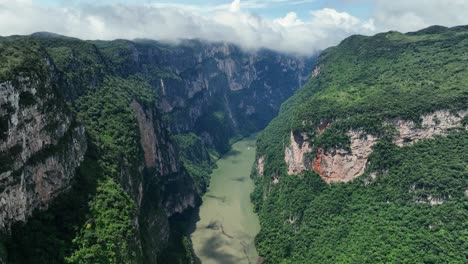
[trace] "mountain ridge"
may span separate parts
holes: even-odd
[[[258,137],[256,171],[252,175],[257,185],[252,197],[260,216],[262,230],[255,241],[265,263],[373,263],[388,262],[437,263],[462,263],[464,258],[463,219],[468,216],[463,208],[467,198],[466,149],[468,90],[466,72],[468,41],[466,27],[431,27],[422,31],[405,34],[392,31],[371,36],[353,36],[321,52],[311,80],[282,105],[280,113]]]

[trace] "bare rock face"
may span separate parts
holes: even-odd
[[[394,125],[399,133],[400,134],[394,137],[394,143],[401,147],[412,144],[420,140],[433,138],[436,136],[442,136],[447,134],[449,130],[459,126],[461,126],[462,119],[467,115],[468,111],[466,110],[455,113],[445,110],[441,110],[422,116],[422,123],[419,128],[414,122],[400,119],[391,121],[390,124]]]
[[[421,197],[415,202],[418,203],[425,203],[429,204],[433,206],[435,205],[439,205],[446,201],[449,198],[434,197],[430,195],[429,196]]]
[[[156,116],[154,109],[144,109],[138,102],[134,101],[132,107],[136,115],[140,132],[141,144],[145,158],[145,166],[149,169],[156,169],[155,177],[160,177],[158,181],[164,185],[162,191],[164,195],[162,202],[166,210],[168,217],[176,213],[181,213],[189,208],[193,208],[197,205],[199,198],[191,178],[184,170],[181,166],[181,162],[178,158],[175,145],[171,141],[167,129],[163,126],[161,121]]]
[[[148,259],[152,263],[156,263],[158,255],[168,242],[170,232],[170,228],[168,218],[177,213],[182,213],[190,208],[194,208],[200,204],[200,198],[195,187],[193,180],[181,165],[176,147],[171,141],[169,133],[158,116],[158,112],[153,107],[145,107],[136,101],[133,101],[131,106],[136,116],[140,135],[140,143],[144,153],[144,163],[147,173],[141,173],[142,179],[131,179],[128,189],[132,190],[137,201],[139,211],[138,215],[139,229],[141,235],[144,241],[143,247]]]
[[[366,134],[360,131],[354,131],[352,130],[347,132],[350,139],[350,151],[342,149],[330,149],[326,151],[319,147],[312,161],[309,156],[312,150],[311,143],[304,134],[298,135],[293,132],[291,134],[290,145],[285,148],[285,161],[288,166],[288,174],[293,175],[301,173],[302,171],[312,169],[320,175],[324,181],[328,183],[335,182],[348,182],[362,175],[367,167],[368,159],[373,150],[373,146],[377,143],[378,138],[372,135]],[[431,139],[437,136],[442,136],[447,135],[450,129],[461,127],[463,118],[468,114],[467,110],[459,111],[455,113],[445,110],[441,110],[422,116],[422,124],[418,126],[412,121],[397,119],[385,123],[394,126],[398,133],[393,139],[394,143],[401,147],[407,146],[420,140]],[[317,130],[319,135],[330,126],[329,120],[321,123]],[[433,204],[440,203],[438,199],[427,198],[427,202]]]
[[[288,174],[290,175],[297,174],[307,169],[310,169],[311,161],[306,155],[312,151],[312,147],[310,146],[306,135],[302,134],[297,135],[291,131],[290,136],[290,146],[285,148],[285,161],[288,166]]]
[[[52,200],[58,195],[69,188],[75,174],[75,169],[80,165],[87,148],[87,143],[84,128],[73,124],[73,117],[59,98],[53,80],[53,67],[45,80],[32,76],[18,77],[14,80],[0,83],[0,117],[6,126],[6,130],[0,132],[0,231],[8,231],[12,223],[19,221],[25,221],[35,209],[46,209]]]
[[[141,105],[138,102],[134,101],[132,107],[136,115],[139,127],[141,141],[141,145],[144,151],[145,161],[147,168],[156,168],[160,175],[166,175],[172,173],[177,173],[179,169],[177,164],[174,146],[171,144],[167,144],[165,137],[159,134],[164,128],[161,127],[161,122],[155,118],[153,112],[149,110],[145,111]],[[168,159],[163,159],[165,154]]]
[[[132,107],[137,117],[139,127],[141,144],[143,148],[144,152],[145,163],[148,168],[152,168],[156,166],[155,162],[157,149],[156,148],[156,136],[153,125],[152,120],[152,115],[146,116],[145,112],[139,103],[135,101],[132,102]]]
[[[312,73],[312,78],[314,78],[320,75],[321,70],[321,66],[319,65],[315,67]]]
[[[265,158],[266,157],[262,156],[258,158],[256,167],[257,173],[260,177],[263,177],[264,176],[264,172]]]
[[[291,145],[285,149],[285,160],[288,167],[288,175],[294,175],[306,170],[314,169],[326,182],[344,182],[349,181],[363,174],[366,167],[368,157],[372,152],[372,146],[376,143],[377,139],[371,135],[366,135],[357,131],[350,131],[349,134],[351,141],[351,151],[340,149],[335,149],[325,152],[319,147],[316,155],[312,161],[310,156],[312,149],[305,135],[295,135],[291,131]]]
[[[326,152],[319,148],[313,164],[313,168],[322,178],[322,179],[328,183],[333,182],[347,182],[363,174],[365,170],[369,156],[372,152],[372,148],[377,141],[377,138],[371,135],[367,135],[357,131],[349,131],[350,141],[351,139],[350,151],[342,149],[336,149]]]

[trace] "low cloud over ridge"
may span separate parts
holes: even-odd
[[[369,19],[364,20],[345,12],[340,12],[331,8],[310,11],[308,18],[301,20],[293,11],[275,19],[267,19],[249,12],[242,7],[261,6],[261,2],[250,1],[245,3],[239,0],[235,0],[230,4],[203,8],[195,6],[186,5],[146,3],[130,4],[117,3],[72,5],[71,7],[47,7],[39,5],[31,0],[0,0],[0,35],[27,34],[39,31],[47,31],[85,39],[148,38],[165,41],[175,41],[182,38],[196,38],[212,41],[225,41],[235,43],[248,49],[267,48],[279,51],[307,55],[335,44],[351,34],[373,34],[379,31],[392,29],[405,31],[413,30],[439,22],[443,24],[468,22],[466,16],[461,15],[460,11],[468,11],[468,1],[452,0],[450,5],[442,3],[448,1],[436,0],[417,0],[411,1],[395,0],[390,2],[381,0],[376,1],[374,13]],[[430,18],[425,14],[433,14],[432,10],[425,13],[426,8],[439,8],[443,4],[449,14]],[[448,12],[447,7],[451,8]]]

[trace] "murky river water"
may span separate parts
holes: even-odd
[[[195,232],[191,236],[195,252],[203,264],[229,264],[256,263],[258,256],[254,244],[254,238],[260,228],[257,215],[253,211],[253,206],[249,197],[254,188],[254,184],[249,175],[255,158],[255,138],[248,138],[233,144],[232,150],[217,162],[218,168],[213,171],[209,190],[204,196],[199,215],[200,219],[196,224]]]

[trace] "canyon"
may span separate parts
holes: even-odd
[[[125,228],[135,235],[122,239],[120,243],[128,246],[116,254],[117,258],[129,259],[129,263],[163,263],[184,259],[191,246],[178,246],[184,238],[177,236],[181,231],[173,223],[177,217],[188,214],[199,206],[209,183],[207,178],[215,159],[230,149],[232,140],[260,130],[276,115],[282,102],[307,81],[315,58],[295,57],[266,50],[246,51],[228,43],[208,43],[196,40],[184,41],[176,45],[147,40],[85,41],[47,33],[37,33],[30,36],[0,38],[0,55],[4,64],[0,64],[0,119],[1,129],[0,156],[2,160],[0,175],[0,236],[4,244],[0,246],[0,257],[16,263],[26,263],[45,256],[52,263],[64,262],[63,255],[45,253],[47,245],[37,236],[37,248],[30,247],[27,253],[19,254],[11,247],[26,247],[19,234],[35,227],[30,222],[42,221],[42,228],[52,228],[55,223],[42,220],[45,215],[52,215],[59,222],[66,212],[61,211],[62,204],[77,200],[76,217],[64,230],[49,235],[63,245],[65,251],[77,250],[68,261],[86,252],[88,248],[71,244],[75,229],[86,233],[89,228],[99,228],[86,223],[97,220],[101,215],[87,216],[85,205],[98,206],[102,188],[122,188],[130,200],[125,203],[136,211],[121,211],[120,216],[128,215],[133,222]],[[111,179],[118,185],[104,185],[104,179]],[[86,186],[86,190],[74,198],[74,192]],[[175,255],[168,254],[168,248],[174,247]]]
[[[405,34],[392,31],[370,36],[352,36],[321,52],[319,57],[299,57],[264,49],[246,50],[228,43],[212,43],[199,40],[182,40],[176,44],[146,40],[88,41],[42,32],[26,36],[0,37],[0,263],[195,263],[251,263],[257,261],[264,263],[390,263],[402,260],[414,263],[463,262],[463,225],[466,214],[463,205],[467,199],[466,160],[468,133],[467,52],[468,27],[434,27]],[[256,133],[256,140],[247,137]]]

